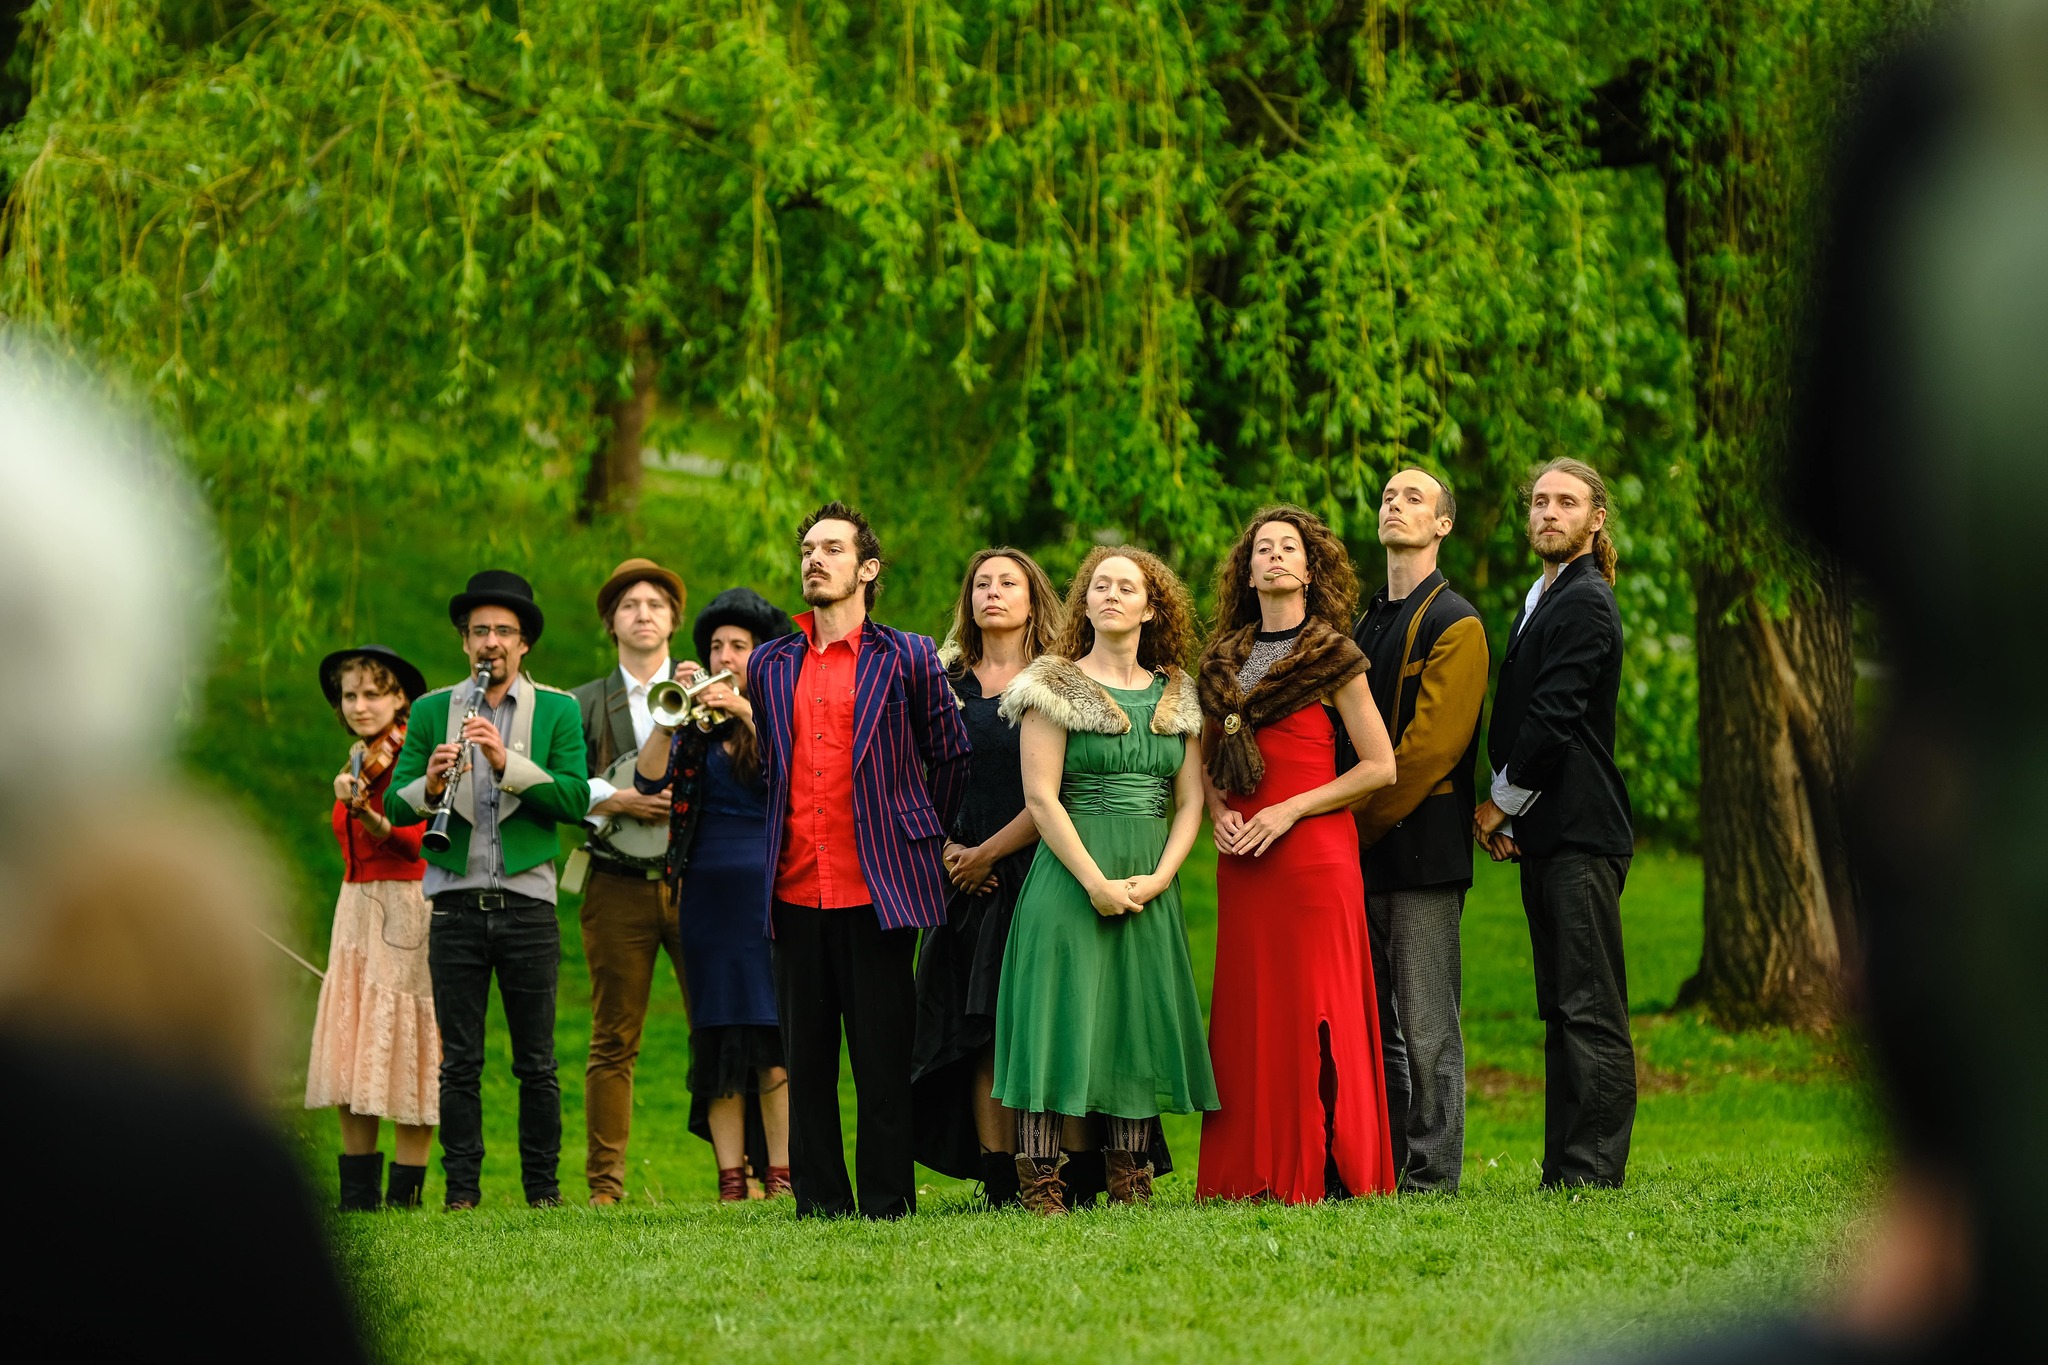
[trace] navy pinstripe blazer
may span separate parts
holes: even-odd
[[[856,663],[853,824],[860,866],[881,928],[934,927],[944,923],[951,887],[941,860],[944,836],[961,806],[968,774],[969,740],[932,639],[869,622],[864,623]],[[809,641],[801,631],[763,643],[748,659],[749,684],[768,795],[767,896],[761,908],[766,929],[776,871],[786,829],[795,691]]]

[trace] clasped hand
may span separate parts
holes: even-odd
[[[1212,822],[1216,844],[1220,852],[1237,856],[1260,856],[1290,830],[1299,819],[1288,802],[1281,802],[1264,808],[1248,820],[1233,808],[1222,806],[1212,811]]]
[[[942,849],[942,861],[955,888],[971,894],[984,895],[993,891],[998,883],[994,868],[996,858],[985,851],[985,845],[970,847],[948,840]]]
[[[1089,891],[1091,903],[1098,914],[1106,918],[1124,914],[1141,912],[1150,901],[1157,898],[1169,883],[1154,874],[1117,879],[1104,879]]]

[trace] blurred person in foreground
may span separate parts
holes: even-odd
[[[1856,574],[1878,608],[1892,670],[1883,715],[1849,799],[1862,965],[1855,1000],[1866,1026],[1897,1152],[1890,1186],[1833,1301],[1811,1315],[1689,1347],[1668,1359],[1701,1362],[2037,1359],[2041,1292],[2048,1284],[2048,1177],[2040,1157],[2048,1122],[2048,990],[2048,863],[2040,855],[2040,785],[2048,754],[2039,682],[2048,668],[2048,635],[2032,623],[2048,558],[2040,527],[2048,507],[2048,64],[2048,5],[2004,4],[1894,60],[1871,84],[1840,151],[1790,492],[1792,510],[1818,544]]]
[[[46,360],[0,341],[0,956],[0,1089],[11,1113],[38,1120],[0,1125],[0,1162],[18,1174],[7,1211],[29,1250],[0,1286],[0,1333],[17,1356],[156,1357],[174,1343],[216,1359],[362,1360],[363,1348],[301,1175],[266,1114],[277,1069],[270,997],[279,958],[258,933],[285,894],[276,864],[235,819],[179,790],[168,771],[182,689],[191,683],[209,607],[201,513],[181,479],[156,458],[143,433],[107,419],[107,397],[75,387]],[[126,664],[109,667],[110,641]]]

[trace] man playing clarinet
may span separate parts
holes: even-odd
[[[535,1207],[560,1204],[557,1170],[561,1139],[561,1106],[553,1043],[560,934],[555,915],[557,824],[581,821],[589,805],[586,751],[578,707],[571,694],[537,684],[520,670],[545,621],[526,580],[506,570],[478,572],[450,603],[450,615],[470,664],[470,679],[419,698],[385,801],[393,823],[411,824],[438,814],[425,841],[425,893],[432,905],[428,964],[444,1046],[439,1085],[447,1210],[469,1209],[478,1204],[484,1152],[480,1097],[489,985],[495,971],[511,1040],[513,1072],[520,1085],[519,1132],[524,1197]],[[431,835],[445,827],[445,842]]]

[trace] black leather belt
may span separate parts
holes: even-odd
[[[433,898],[436,905],[448,908],[463,908],[487,911],[514,910],[549,905],[545,901],[521,894],[501,891],[455,890],[442,892]]]
[[[633,881],[657,881],[662,879],[663,873],[660,867],[644,868],[592,855],[590,862],[590,871]]]

